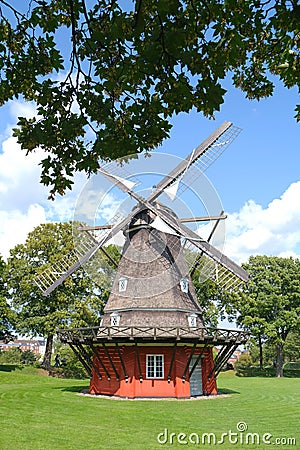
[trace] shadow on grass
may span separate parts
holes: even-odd
[[[72,392],[76,393],[87,392],[89,387],[88,385],[86,386],[74,386],[62,387],[64,388],[59,387],[55,388],[61,390],[63,392]]]
[[[241,392],[237,391],[231,389],[223,388],[219,388],[218,390],[218,394],[222,395],[223,394],[230,395],[237,394],[241,394],[239,393]]]
[[[16,364],[0,364],[0,371],[5,372],[11,372],[17,370],[23,370],[23,366]]]

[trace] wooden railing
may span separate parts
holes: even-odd
[[[224,329],[209,327],[175,327],[125,326],[99,326],[95,327],[91,327],[71,329],[59,330],[58,334],[61,341],[66,343],[75,342],[87,343],[92,342],[94,343],[106,341],[134,341],[139,340],[143,341],[178,340],[190,340],[202,342],[207,342],[211,341],[212,344],[220,344],[231,341],[241,344],[247,342],[249,335],[245,332],[241,330]]]

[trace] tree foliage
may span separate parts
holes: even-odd
[[[0,255],[0,340],[9,341],[12,337],[12,328],[14,320],[14,314],[12,310],[7,301],[7,292],[5,278],[5,269],[6,265],[4,261]]]
[[[153,149],[167,137],[171,127],[169,120],[172,115],[195,109],[210,118],[223,102],[225,91],[222,83],[228,73],[232,76],[233,84],[243,90],[248,98],[258,99],[272,95],[274,87],[272,75],[278,76],[286,87],[300,86],[299,30],[300,6],[296,0],[237,1],[233,0],[135,0],[126,2],[113,0],[40,0],[20,2],[18,11],[14,1],[0,0],[0,105],[19,96],[36,104],[36,115],[30,119],[20,118],[15,133],[23,149],[30,152],[41,146],[48,154],[42,161],[42,183],[51,187],[51,195],[62,193],[71,186],[73,172],[80,169],[90,173],[97,171],[99,159],[116,158]],[[295,116],[300,119],[300,105]]]
[[[238,314],[237,321],[252,333],[258,340],[263,339],[275,346],[277,351],[276,358],[277,372],[278,376],[282,376],[283,360],[283,351],[288,335],[293,332],[299,332],[300,326],[300,262],[298,259],[267,256],[250,256],[248,264],[242,265],[250,275],[250,277],[247,289],[242,295],[231,295],[231,311]]]
[[[217,327],[219,319],[221,319],[221,311],[219,308],[219,301],[221,294],[220,290],[214,281],[209,279],[205,281],[199,281],[199,272],[200,271],[196,270],[192,277],[193,284],[195,288],[199,304],[202,310],[202,316],[205,326]]]
[[[284,354],[285,352],[285,358],[289,360],[290,361],[300,361],[300,345],[299,330],[292,332],[288,335],[285,345]]]
[[[29,234],[25,244],[21,244],[12,249],[8,261],[6,275],[10,298],[17,314],[17,320],[16,327],[19,332],[29,335],[40,335],[47,339],[45,359],[43,363],[46,369],[50,364],[50,360],[53,338],[58,328],[89,326],[97,325],[98,321],[107,293],[101,291],[82,269],[78,270],[47,297],[43,297],[41,292],[34,282],[34,278],[38,272],[57,262],[62,258],[67,256],[73,248],[72,227],[71,223],[49,223],[37,227]]]

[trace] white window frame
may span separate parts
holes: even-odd
[[[149,379],[164,379],[164,355],[162,354],[147,354],[146,357],[146,378]],[[151,367],[153,365],[153,375],[149,374],[149,373],[151,369],[152,372]],[[152,364],[150,364],[150,359],[152,359],[153,357],[153,364]]]
[[[120,315],[119,314],[114,312],[115,313],[110,314],[111,320],[111,326],[119,326],[120,319]]]
[[[125,292],[127,288],[127,284],[128,282],[127,278],[123,277],[120,277],[118,283],[119,292]]]
[[[185,293],[188,293],[189,289],[189,283],[187,278],[181,278],[180,283],[181,291]]]
[[[197,315],[193,313],[188,316],[188,319],[189,327],[193,328],[197,327]]]

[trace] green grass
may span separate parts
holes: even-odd
[[[219,448],[223,450],[237,449],[300,448],[300,380],[289,378],[284,379],[270,378],[240,378],[228,373],[222,374],[219,380],[219,388],[229,396],[210,399],[179,401],[136,401],[114,400],[81,396],[77,394],[88,386],[88,380],[57,379],[45,376],[38,376],[36,370],[29,368],[22,369],[12,366],[8,368],[0,367],[0,450],[42,450],[139,449],[143,450],[165,448]],[[242,444],[230,444],[226,436],[224,444],[207,445],[180,444],[177,440],[179,432],[186,433],[187,437],[192,433],[197,433],[201,440],[202,433],[215,433],[218,439],[224,432],[236,431],[238,422],[245,422],[248,427],[247,432],[259,434],[261,439],[264,433],[271,433],[273,437],[286,438],[293,437],[297,440],[297,445]],[[177,433],[172,444],[159,445],[156,436],[167,428],[169,433]],[[246,434],[238,433],[239,439]],[[195,434],[190,437],[196,439]]]

